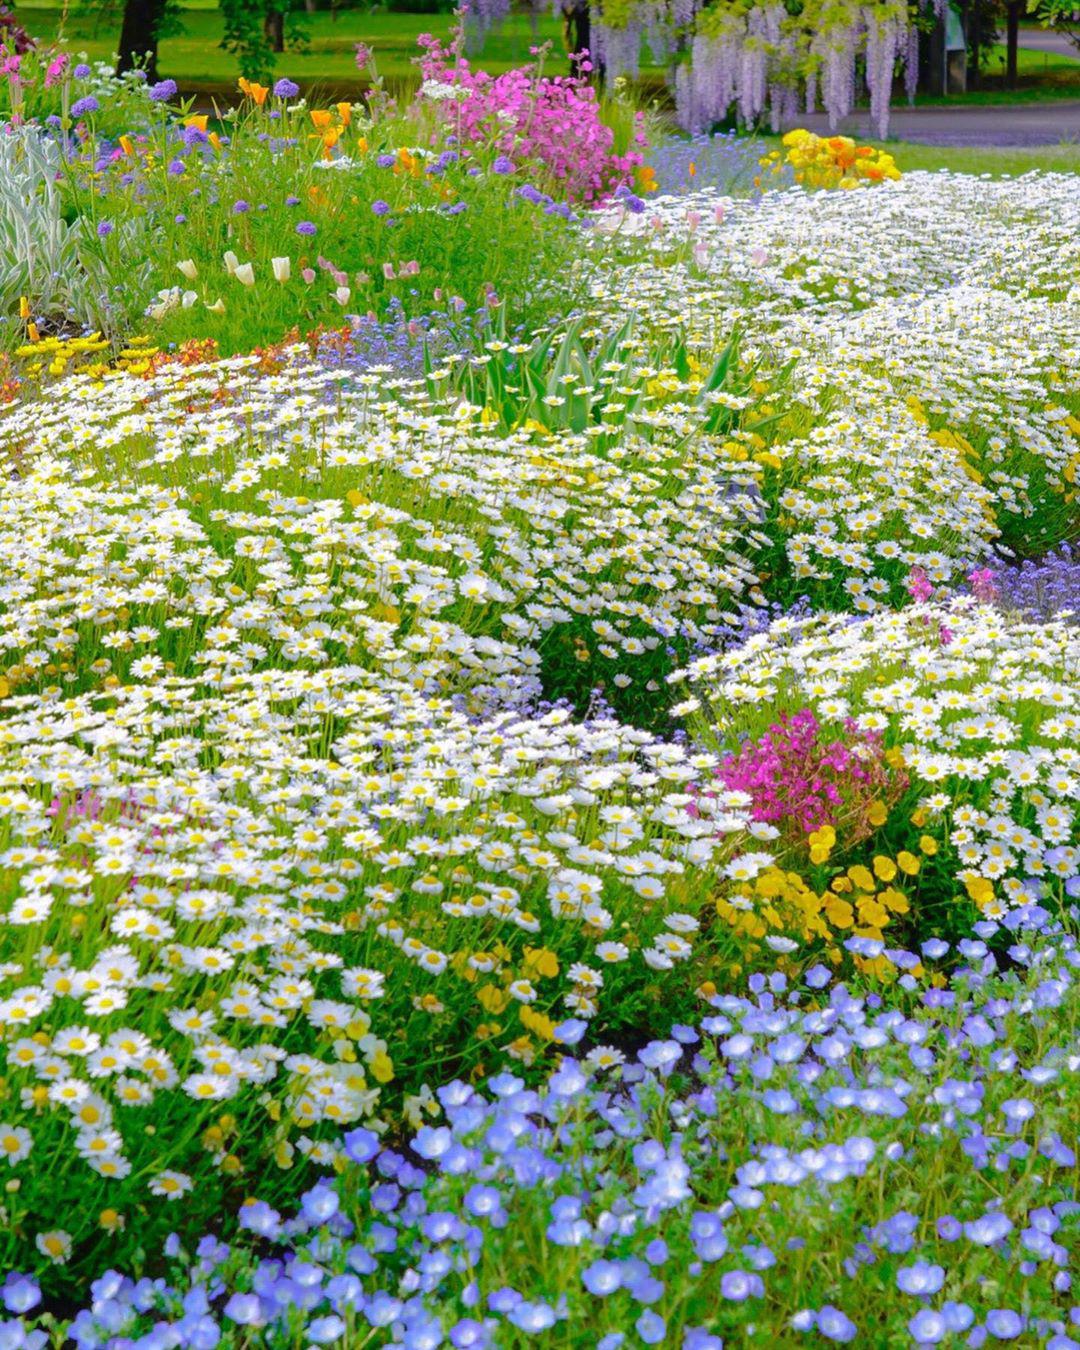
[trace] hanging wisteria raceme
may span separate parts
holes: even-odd
[[[510,13],[511,0],[469,0],[465,13],[469,21],[467,29],[471,47],[478,48],[490,31],[497,28]]]
[[[891,95],[898,66],[903,68],[905,93],[912,98],[918,77],[919,30],[916,22],[921,11],[941,18],[946,0],[804,0],[797,12],[775,0],[552,0],[557,14],[573,3],[589,7],[590,51],[609,88],[622,76],[636,77],[644,38],[656,62],[668,64],[680,125],[695,134],[735,113],[742,123],[758,123],[766,114],[774,132],[792,125],[802,108],[812,113],[821,102],[833,128],[854,109],[861,81],[869,94],[871,121],[878,136],[887,136]],[[506,13],[511,0],[473,0],[470,10],[477,31],[491,27]]]

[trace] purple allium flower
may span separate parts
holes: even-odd
[[[172,79],[165,79],[151,86],[148,91],[148,97],[155,102],[166,102],[178,93],[178,87],[176,81]]]
[[[317,232],[317,228],[315,224],[309,221],[301,221],[296,225],[295,230],[297,234],[305,236],[314,236]]]
[[[300,92],[299,86],[293,80],[283,77],[277,81],[273,87],[273,93],[275,97],[286,99],[295,98]]]
[[[1080,551],[1063,544],[1059,549],[1046,555],[1038,561],[1029,560],[1017,565],[1003,567],[994,574],[997,591],[997,603],[1007,610],[1019,610],[1027,619],[1044,620],[1053,618],[1064,612],[1069,613],[1069,622],[1080,623]]]
[[[90,115],[97,112],[100,106],[96,97],[89,95],[75,101],[71,107],[71,114],[76,117]]]

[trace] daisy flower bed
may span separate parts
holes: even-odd
[[[532,121],[496,138],[533,85],[493,86],[430,50],[418,107],[401,113],[384,102],[308,109],[289,82],[244,85],[245,108],[218,127],[150,90],[43,64],[39,91],[67,90],[58,124],[13,122],[6,210],[69,251],[20,313],[0,392],[0,1348],[510,1347],[1079,1345],[1080,691],[1080,506],[1080,192],[1067,174],[998,180],[918,173],[847,192],[789,186],[737,198],[695,176],[692,193],[652,192],[640,119],[613,131],[580,83],[554,85],[539,106],[588,125],[592,158],[569,171]]]

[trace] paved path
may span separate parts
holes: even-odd
[[[890,119],[890,136],[926,144],[948,146],[1029,146],[1053,144],[1080,139],[1080,101],[1063,100],[1041,104],[991,105],[962,108],[934,107],[913,109],[895,108]],[[1080,52],[1064,35],[1047,29],[1020,29],[1020,44],[1023,48],[1058,56],[1079,58]],[[872,138],[874,134],[867,113],[858,113],[842,122],[840,131],[862,138]],[[824,115],[804,116],[796,121],[819,133],[828,131],[828,120]]]
[[[1080,140],[1080,101],[1063,101],[1054,103],[974,106],[965,108],[939,107],[893,109],[888,130],[891,136],[920,143],[945,146],[1035,146]],[[842,121],[839,130],[862,139],[874,137],[868,114],[860,112]],[[793,123],[822,134],[828,132],[828,118],[822,114],[807,117],[805,113]]]
[[[1051,55],[1075,59],[1080,58],[1080,49],[1063,34],[1052,30],[1038,28],[1034,29],[1022,29],[1019,36],[1019,45],[1024,49],[1042,52]]]

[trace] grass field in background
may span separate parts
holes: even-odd
[[[1048,146],[1024,147],[944,147],[896,140],[889,142],[889,153],[893,155],[902,172],[947,170],[995,177],[1014,176],[1035,170],[1050,172],[1080,172],[1080,144],[1072,143]],[[763,154],[780,146],[780,137],[758,137]]]
[[[448,38],[453,22],[452,16],[377,12],[351,10],[302,16],[308,42],[279,56],[276,72],[296,79],[307,94],[355,98],[363,87],[354,63],[354,44],[362,41],[375,49],[379,71],[391,86],[416,83],[416,38],[424,32]],[[161,75],[174,77],[185,92],[222,97],[234,93],[238,66],[235,58],[221,49],[222,21],[214,0],[189,0],[184,7],[185,33],[161,41],[159,65]],[[1018,89],[1003,89],[1004,47],[999,45],[991,50],[984,73],[984,87],[959,98],[918,98],[919,106],[994,104],[1080,98],[1080,58],[1020,50]],[[109,59],[116,51],[121,11],[115,4],[95,13],[65,13],[61,0],[22,0],[17,9],[21,21],[37,38],[52,39],[62,32],[71,46],[93,58]],[[550,69],[561,73],[567,68],[561,26],[546,9],[534,27],[523,15],[513,15],[499,32],[489,35],[482,49],[483,67],[497,73],[530,59],[530,48],[543,41],[551,44]],[[644,95],[666,96],[661,69],[649,63],[646,49],[642,66]]]

